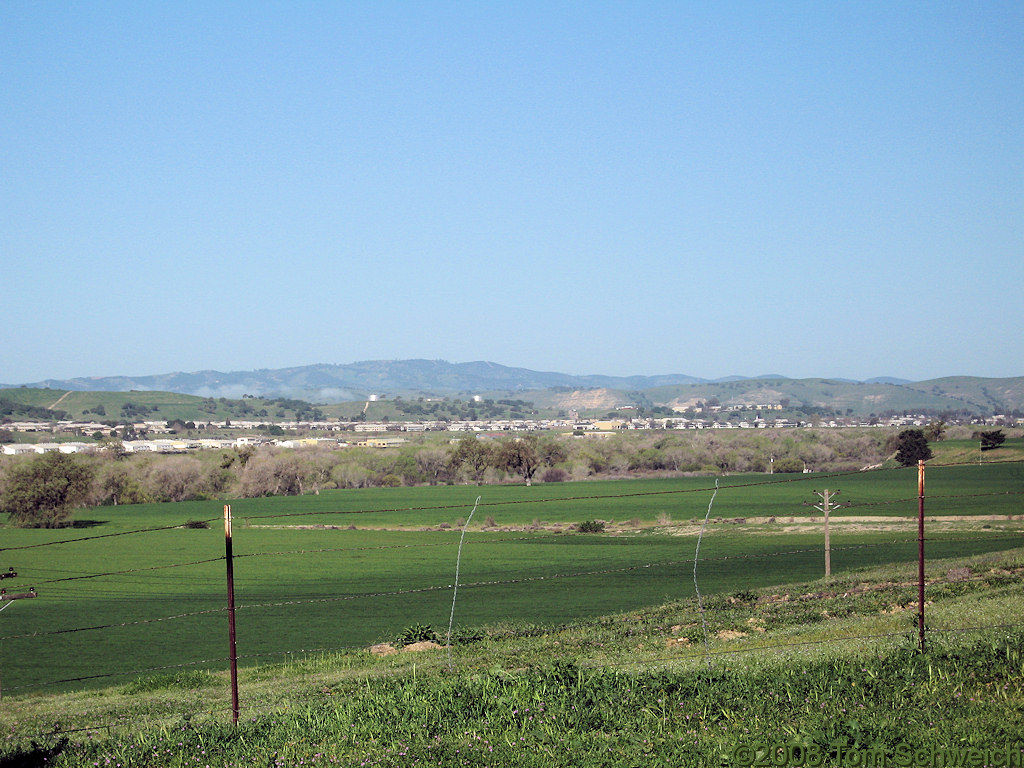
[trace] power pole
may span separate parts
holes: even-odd
[[[831,491],[826,489],[820,492],[816,491],[813,492],[821,498],[821,505],[813,505],[815,509],[824,513],[824,554],[825,574],[826,578],[831,576],[830,539],[830,510],[840,507],[840,505],[832,503],[832,499],[841,492],[839,490]]]

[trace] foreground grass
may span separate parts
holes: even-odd
[[[197,670],[140,679],[117,688],[57,696],[27,696],[4,700],[0,726],[6,735],[0,765],[115,766],[313,765],[626,766],[750,765],[755,761],[745,750],[778,743],[791,760],[820,765],[1021,765],[1024,736],[1022,675],[1024,629],[1017,623],[1024,610],[1024,550],[932,563],[928,575],[928,648],[922,655],[916,647],[914,568],[885,566],[811,583],[707,597],[702,615],[696,600],[676,601],[651,610],[571,622],[557,628],[517,624],[462,631],[450,659],[445,649],[378,657],[361,652],[315,656],[242,671],[242,720],[232,728],[225,675]],[[950,762],[946,749],[969,761],[977,748],[977,762]]]

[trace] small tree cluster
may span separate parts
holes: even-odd
[[[897,438],[897,447],[895,459],[901,466],[917,465],[920,461],[926,461],[932,458],[933,454],[923,431],[919,429],[908,429],[900,432]]]
[[[89,495],[94,473],[92,467],[77,461],[69,455],[54,451],[42,455],[12,468],[7,476],[0,499],[0,509],[8,515],[11,522],[17,526],[53,528],[70,524],[74,508],[84,503]]]
[[[1005,441],[1006,437],[1001,430],[993,430],[991,431],[984,431],[979,433],[980,443],[980,447],[982,451],[992,450],[1002,445]]]

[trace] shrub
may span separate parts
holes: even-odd
[[[794,458],[785,458],[774,461],[773,470],[776,473],[801,473],[803,470],[803,463],[800,459]]]
[[[403,646],[418,642],[438,642],[438,637],[430,625],[418,624],[413,624],[404,628],[397,639],[398,643]]]
[[[210,526],[207,521],[197,520],[193,520],[191,519],[184,523],[182,527],[192,529],[208,529]]]
[[[605,528],[605,524],[603,521],[595,520],[588,520],[577,524],[577,531],[581,533],[598,533],[603,532]]]
[[[478,628],[472,628],[456,627],[452,630],[451,637],[451,645],[463,645],[470,644],[482,641],[485,637],[484,632]]]
[[[557,467],[553,467],[545,470],[541,476],[541,480],[546,483],[565,482],[570,478],[569,474],[565,469]]]

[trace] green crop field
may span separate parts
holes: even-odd
[[[810,520],[815,490],[839,488],[852,506],[835,511],[831,540],[833,572],[916,560],[917,470],[905,469],[837,476],[743,476],[712,478],[474,487],[460,486],[331,491],[312,496],[239,500],[231,502],[240,663],[256,665],[315,650],[356,647],[391,638],[409,625],[426,624],[447,631],[461,525],[480,498],[462,549],[455,625],[464,627],[505,622],[519,626],[545,626],[687,598],[694,594],[694,557],[700,525],[712,504],[696,570],[702,594],[733,592],[821,577],[823,560],[821,522]],[[221,669],[227,655],[226,585],[221,503],[213,501],[95,508],[80,512],[78,527],[58,531],[3,528],[1,569],[14,566],[20,575],[3,583],[11,594],[35,586],[39,597],[7,603],[0,620],[0,681],[5,695],[104,685],[179,665]],[[992,464],[927,469],[928,557],[956,558],[1010,549],[1024,544],[1021,495],[1024,490],[1024,464]],[[598,519],[613,522],[603,534],[568,532],[567,523]],[[189,520],[210,520],[209,529],[180,527]]]

